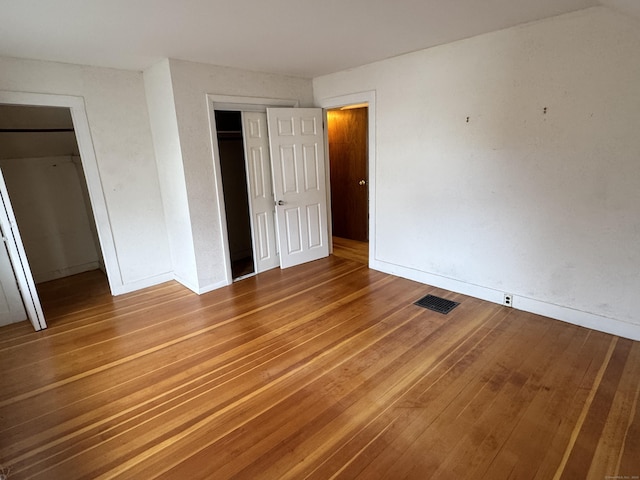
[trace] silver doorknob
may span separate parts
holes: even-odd
[[[360,180],[359,183],[360,186],[362,186],[366,185],[366,181],[364,180]]]
[[[286,203],[282,200],[279,200],[275,203],[279,206],[281,206],[285,204]]]

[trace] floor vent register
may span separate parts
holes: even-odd
[[[414,304],[421,307],[443,314],[448,314],[452,310],[459,305],[459,302],[456,302],[432,295],[427,295],[414,303]]]

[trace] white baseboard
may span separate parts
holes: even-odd
[[[371,263],[370,268],[386,273],[416,281],[424,284],[467,295],[494,303],[502,304],[503,298],[503,292],[485,287],[467,283],[446,277],[433,274],[385,262],[378,260]]]
[[[204,286],[199,288],[197,292],[199,295],[204,294],[223,287],[227,286],[229,284],[225,281],[221,281],[216,283],[215,283]]]
[[[223,281],[207,285],[202,287],[195,285],[188,281],[176,275],[173,279],[195,293],[201,295],[217,289],[228,285],[226,281]]]
[[[633,340],[640,341],[640,325],[607,317],[513,294],[512,299],[512,308],[544,316],[594,330],[615,335]],[[425,284],[499,304],[503,302],[503,291],[467,283],[457,280],[377,260],[370,262],[370,268]]]
[[[173,273],[169,272],[164,274],[120,285],[117,286],[111,285],[111,290],[113,295],[116,296],[128,293],[174,280]]]
[[[514,308],[537,314],[594,330],[626,338],[633,340],[640,341],[640,325],[630,323],[595,314],[574,309],[520,296],[514,296],[513,300]]]
[[[197,294],[198,294],[198,287],[187,280],[183,278],[178,275],[173,275],[172,279],[179,283],[190,290]]]
[[[190,290],[199,295],[218,289],[227,285],[225,281],[218,282],[201,287],[193,284],[170,271],[170,273],[168,273],[129,283],[119,286],[111,286],[111,291],[114,296],[121,295],[170,281],[175,281],[179,283]]]

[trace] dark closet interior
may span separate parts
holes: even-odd
[[[242,114],[238,111],[223,111],[215,110],[215,116],[225,207],[232,274],[234,280],[255,273],[247,186],[242,127]]]

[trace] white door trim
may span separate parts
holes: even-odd
[[[373,266],[376,261],[376,191],[376,106],[376,92],[373,90],[340,96],[321,99],[317,100],[318,105],[325,110],[325,123],[326,121],[326,110],[355,104],[368,103],[368,172],[369,218],[369,267]],[[329,188],[330,188],[329,155],[328,148],[325,148],[325,154],[326,158],[327,198],[331,198]]]
[[[90,130],[83,97],[52,94],[0,91],[0,104],[61,107],[70,108],[73,123],[92,208],[100,245],[102,249],[106,272],[112,294],[124,293],[125,289],[118,260],[117,254],[107,207]]]
[[[223,191],[220,160],[215,119],[215,110],[242,111],[251,111],[266,112],[266,108],[271,106],[278,107],[295,107],[299,106],[299,101],[294,99],[284,99],[257,97],[220,95],[216,94],[207,94],[207,103],[211,141],[212,157],[214,172],[214,179],[216,187],[216,196],[218,204],[218,217],[221,235],[221,243],[225,260],[225,279],[226,285],[233,284],[229,246],[226,213]]]

